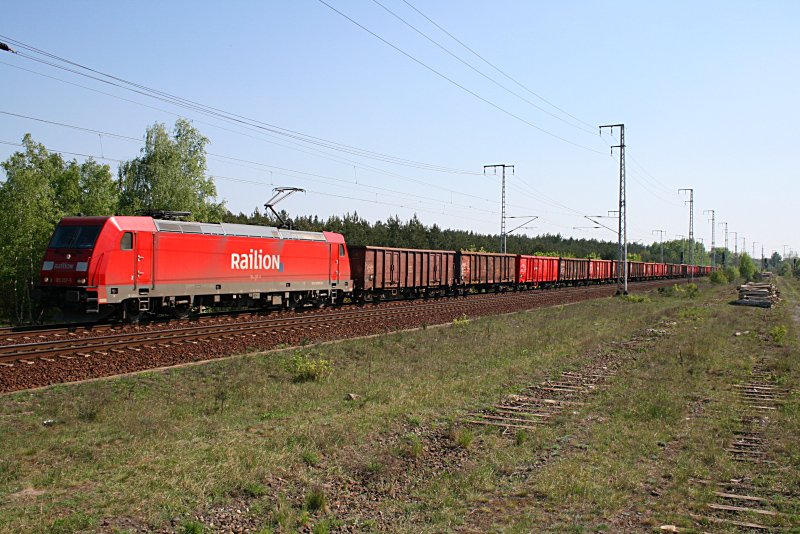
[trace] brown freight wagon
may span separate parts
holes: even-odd
[[[449,293],[456,284],[456,251],[409,249],[371,246],[348,246],[351,275],[355,297],[360,300],[371,300],[375,298],[436,296]]]
[[[460,251],[457,255],[456,262],[459,267],[460,283],[465,289],[473,288],[480,290],[499,290],[505,288],[512,288],[515,282],[516,268],[516,256],[512,254],[487,253]]]
[[[589,260],[577,258],[561,258],[559,268],[559,283],[562,285],[576,285],[589,283]]]

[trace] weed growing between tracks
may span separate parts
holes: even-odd
[[[464,521],[469,508],[496,494],[515,491],[514,470],[545,451],[554,456],[574,452],[572,442],[552,427],[510,440],[495,433],[462,428],[453,424],[469,410],[483,407],[519,387],[580,366],[590,357],[588,349],[628,336],[667,317],[674,317],[688,304],[704,307],[706,296],[690,302],[682,296],[653,296],[648,303],[605,299],[523,313],[465,321],[453,326],[305,348],[300,355],[331,362],[332,372],[324,381],[297,381],[290,369],[295,350],[219,361],[202,365],[4,396],[0,401],[0,526],[11,531],[94,528],[163,527],[189,525],[194,513],[232,503],[252,526],[269,525],[289,531],[300,524],[322,522],[368,527],[384,509],[398,529],[424,524],[439,530]],[[427,471],[424,466],[432,454],[425,433],[442,431],[467,462],[453,470]],[[675,406],[660,400],[645,412],[656,427],[675,419]],[[384,502],[374,503],[352,498],[368,478],[381,486]],[[534,489],[559,497],[594,490],[587,481],[586,490]],[[421,463],[419,474],[397,471]],[[412,477],[411,486],[396,483],[399,477]],[[603,436],[591,434],[577,444]],[[416,504],[403,503],[411,494]]]

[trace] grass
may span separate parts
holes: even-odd
[[[481,530],[520,532],[550,530],[554,532],[638,531],[670,522],[688,527],[687,510],[699,510],[711,497],[708,491],[690,484],[690,479],[746,478],[771,489],[794,491],[800,486],[800,445],[795,438],[800,432],[800,399],[797,393],[800,364],[796,359],[797,335],[788,312],[800,303],[800,288],[791,304],[774,310],[742,309],[726,305],[728,293],[715,290],[696,301],[696,306],[680,309],[674,336],[638,357],[634,365],[626,366],[611,387],[592,397],[587,404],[565,420],[558,431],[550,428],[510,440],[486,431],[481,452],[470,467],[444,479],[432,480],[414,498],[427,503],[435,515],[419,508],[419,524],[427,524],[443,517],[456,523],[471,509],[486,510],[471,526]],[[769,435],[775,439],[776,468],[733,462],[723,448],[737,426],[741,407],[729,384],[746,380],[755,361],[754,354],[765,355],[774,370],[795,392],[779,413]],[[796,502],[784,510],[791,515],[782,521],[800,523],[800,507]],[[736,337],[734,332],[747,329],[757,331],[756,335]],[[633,525],[626,523],[626,517],[643,517]],[[777,330],[784,333],[779,341],[771,333]],[[531,472],[526,467],[533,464],[544,466]]]
[[[688,305],[705,310],[725,287],[698,293],[683,287],[632,305],[619,299],[606,299],[506,316],[459,320],[451,326],[219,361],[201,365],[0,397],[0,531],[70,531],[91,528],[105,518],[133,516],[156,528],[176,517],[191,518],[193,512],[246,495],[265,528],[287,531],[310,523],[321,532],[346,518],[331,517],[326,510],[335,496],[324,492],[308,501],[326,482],[357,471],[384,482],[411,476],[415,502],[389,498],[380,506],[388,512],[400,511],[399,528],[446,530],[464,521],[466,508],[503,494],[534,496],[546,503],[563,501],[591,516],[604,517],[621,505],[650,474],[649,459],[680,430],[687,404],[708,375],[727,372],[730,364],[709,356],[725,338],[715,335],[703,342],[722,310],[679,315]],[[613,389],[599,396],[580,414],[609,413],[603,424],[566,423],[562,430],[547,427],[509,439],[493,433],[453,427],[453,422],[469,410],[486,405],[521,386],[584,364],[591,349],[666,319],[674,318],[693,335],[678,343],[665,343],[664,361],[650,354],[628,379],[637,387]],[[398,472],[396,465],[426,461],[425,430],[453,428],[451,443],[471,460],[453,472]],[[517,529],[551,516],[550,503],[540,515],[510,514],[509,527]],[[517,473],[544,457],[559,459],[539,471],[545,475],[521,477]],[[297,379],[307,362],[326,369],[314,378]],[[654,376],[663,383],[657,389],[649,386]],[[31,496],[23,492],[27,487],[43,493]],[[358,523],[368,529],[369,517]],[[679,364],[676,351],[685,357]]]

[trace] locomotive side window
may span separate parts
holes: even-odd
[[[133,250],[133,236],[132,232],[125,232],[122,237],[121,242],[121,250]]]
[[[345,253],[344,245],[340,243],[339,248],[339,257],[344,257]]]

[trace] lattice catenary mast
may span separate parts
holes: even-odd
[[[725,229],[725,246],[723,260],[723,266],[727,268],[728,260],[728,252],[729,254],[728,245],[728,223],[726,222],[721,222],[718,224],[723,225],[724,225]]]
[[[716,261],[715,238],[715,229],[716,225],[715,220],[715,212],[714,208],[709,210],[704,210],[703,214],[711,212],[711,217],[710,221],[712,225],[712,238],[711,242],[712,258],[712,267],[716,267]]]
[[[690,272],[690,279],[694,279],[694,267],[695,263],[694,256],[695,249],[694,242],[694,224],[693,217],[694,213],[693,206],[694,199],[693,198],[693,188],[684,188],[678,190],[679,194],[685,191],[689,191],[690,198],[687,202],[690,207],[689,229],[690,255],[690,262],[691,267]]]
[[[627,246],[627,231],[626,218],[627,214],[625,164],[625,151],[624,124],[616,124],[612,125],[603,125],[599,127],[601,135],[604,128],[610,129],[612,136],[614,127],[620,129],[620,144],[611,146],[611,152],[613,156],[613,149],[618,147],[620,154],[619,194],[618,248],[617,293],[628,294],[628,269]],[[621,276],[622,282],[619,281]]]
[[[506,229],[506,202],[505,198],[506,196],[505,192],[506,168],[511,168],[513,175],[514,173],[514,165],[502,164],[495,164],[491,165],[484,165],[484,175],[487,168],[492,168],[495,174],[498,167],[502,168],[502,180],[501,203],[501,222],[500,245],[500,253],[506,253],[507,236]]]

